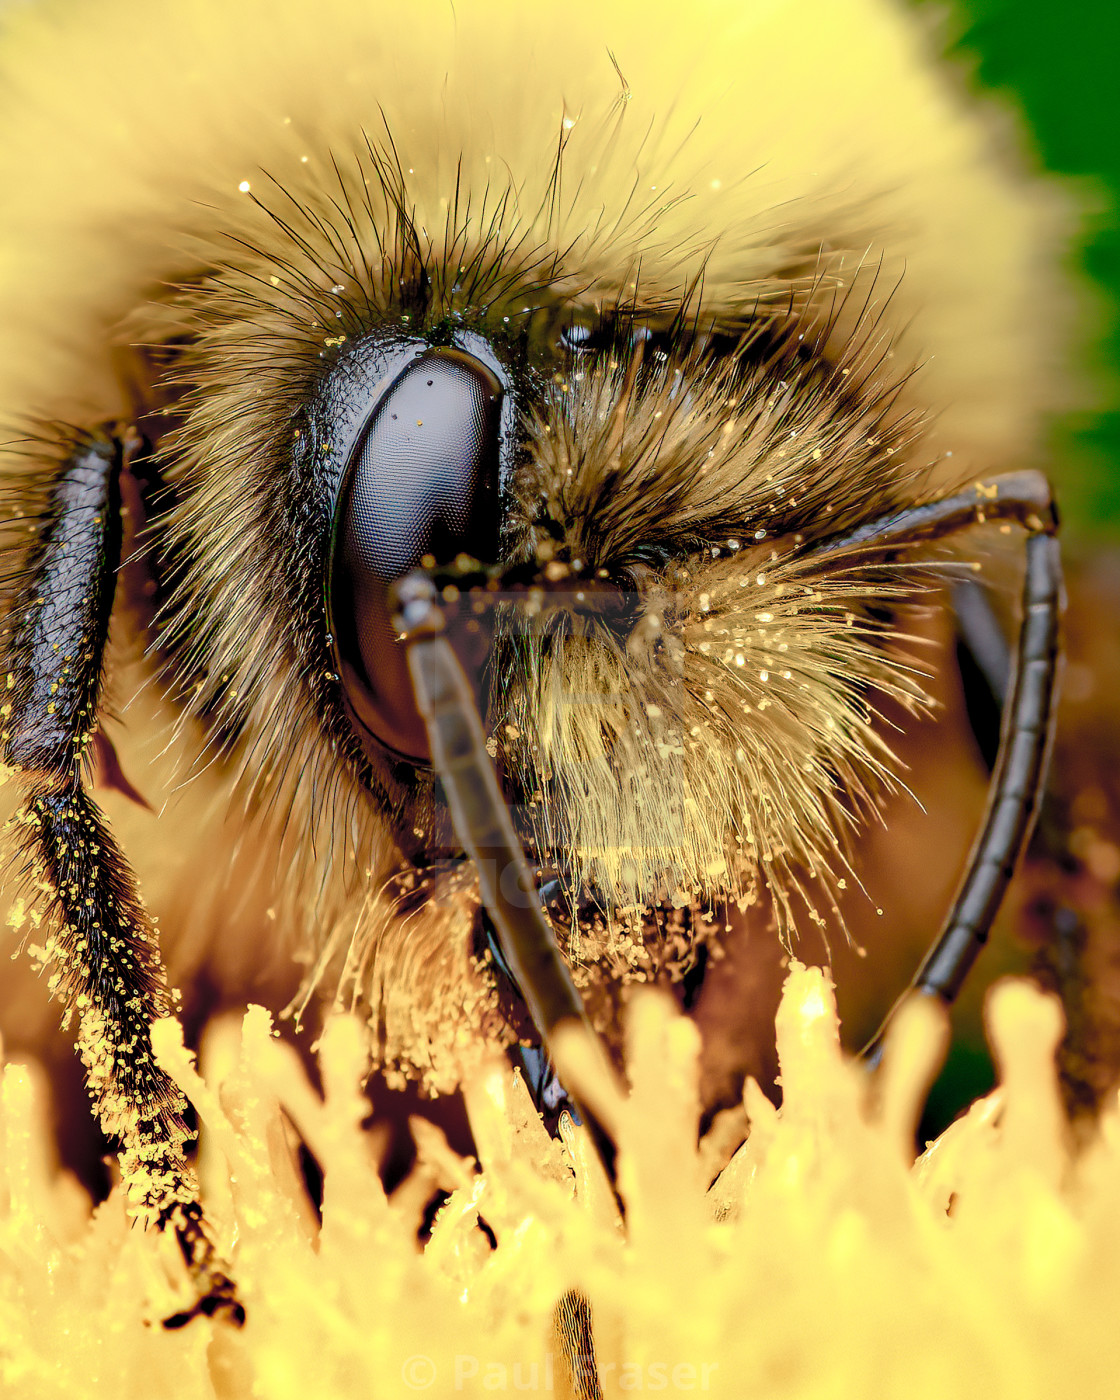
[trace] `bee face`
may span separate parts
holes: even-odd
[[[809,545],[913,499],[925,474],[907,456],[919,433],[912,413],[897,409],[899,383],[881,370],[891,342],[867,310],[841,334],[836,327],[852,293],[810,285],[791,307],[712,308],[606,287],[595,309],[564,296],[575,275],[533,253],[524,267],[506,251],[518,228],[452,226],[433,247],[410,220],[391,239],[399,255],[373,282],[354,257],[345,269],[329,263],[331,244],[308,214],[305,229],[276,236],[318,254],[297,282],[287,246],[184,293],[176,310],[205,329],[174,373],[190,379],[184,423],[165,448],[183,502],[172,524],[174,547],[190,563],[168,651],[186,650],[200,710],[222,709],[226,728],[268,729],[267,752],[280,756],[302,732],[335,744],[349,775],[417,854],[444,844],[423,734],[383,596],[388,583],[425,559],[444,564],[463,551],[488,562],[573,567],[575,576],[614,582],[633,595],[628,625],[526,630],[513,609],[485,669],[490,728],[535,850],[544,862],[564,853],[576,876],[624,904],[750,886],[759,872],[828,864],[839,782],[854,792],[883,767],[869,728],[868,691],[878,684],[917,704],[921,692],[878,643],[866,607],[899,591],[888,574],[822,580],[800,559]],[[365,226],[334,228],[335,238],[369,243],[408,205],[407,185],[381,162],[372,166],[383,187]],[[249,597],[242,582],[252,567],[260,581]],[[857,290],[873,306],[876,278]],[[343,181],[336,202],[356,202]],[[268,716],[249,713],[261,696]]]
[[[743,63],[748,52],[786,53],[782,18],[714,6],[706,26],[668,12],[652,27],[626,9],[515,17],[486,6],[405,21],[339,2],[327,26],[292,7],[220,18],[204,3],[167,22],[183,75],[153,62],[131,4],[114,5],[108,27],[137,77],[86,134],[89,167],[106,167],[121,124],[134,131],[127,176],[112,189],[113,233],[71,159],[55,219],[82,248],[55,270],[31,358],[18,342],[30,321],[18,288],[41,267],[32,232],[24,237],[27,270],[4,284],[0,387],[11,410],[88,424],[120,417],[109,347],[145,347],[129,410],[153,440],[157,473],[145,549],[165,604],[141,644],[174,706],[188,771],[216,768],[229,800],[248,804],[286,874],[269,906],[318,947],[351,946],[346,972],[380,1028],[382,1056],[448,1080],[458,1030],[496,1025],[491,982],[472,962],[477,893],[452,834],[384,597],[391,579],[429,558],[570,571],[573,597],[561,623],[508,599],[484,621],[490,644],[473,677],[519,834],[537,861],[614,911],[750,900],[765,886],[790,930],[802,882],[843,866],[838,835],[891,770],[872,712],[884,694],[919,709],[924,693],[883,616],[914,590],[883,564],[823,571],[811,548],[959,481],[1021,462],[1045,376],[1043,342],[1055,295],[1041,274],[1023,296],[1049,235],[1026,231],[1038,197],[991,166],[978,127],[958,139],[959,115],[911,53],[912,38],[886,6],[858,5],[864,45],[847,71],[830,57],[837,17],[814,3],[819,105],[807,111],[800,80]],[[30,20],[10,50],[32,79],[46,71],[44,32]],[[901,148],[861,106],[867,76],[910,134]],[[611,586],[626,600],[610,619],[587,614],[578,596],[582,582]],[[601,946],[601,931],[575,918],[568,945],[576,962]],[[11,183],[32,207],[30,136]],[[253,66],[228,70],[240,34]],[[77,14],[63,46],[91,42]]]

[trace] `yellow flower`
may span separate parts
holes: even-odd
[[[730,1397],[981,1397],[985,1400],[1112,1396],[1120,1366],[1120,1116],[1111,1110],[1090,1147],[1072,1155],[1052,1064],[1062,1022],[1055,1003],[1026,983],[1003,983],[990,995],[989,1028],[1003,1084],[912,1161],[913,1128],[944,1039],[944,1020],[930,1002],[909,1006],[897,1020],[877,1078],[841,1056],[833,990],[824,973],[793,964],[777,1023],[784,1101],[778,1110],[748,1082],[749,1137],[711,1183],[713,1142],[697,1143],[696,1032],[656,993],[634,998],[628,1029],[629,1093],[570,1051],[564,1069],[619,1144],[617,1199],[581,1129],[566,1124],[562,1146],[546,1135],[519,1080],[499,1060],[478,1069],[466,1093],[480,1164],[461,1160],[431,1124],[416,1125],[418,1175],[386,1197],[367,1130],[362,1032],[345,1017],[330,1023],[321,1045],[322,1096],[259,1008],[211,1032],[201,1078],[166,1021],[156,1049],[201,1116],[204,1194],[249,1313],[244,1330],[202,1321],[168,1332],[158,1322],[182,1304],[187,1282],[169,1241],[128,1227],[119,1190],[94,1215],[72,1180],[51,1173],[44,1089],[37,1069],[12,1064],[4,1071],[0,1124],[0,1390],[13,1400],[162,1396],[212,1400],[486,1395],[496,1391],[575,1395],[685,1392]],[[307,1196],[297,1164],[292,1123],[324,1172],[321,1219]],[[416,1243],[420,1212],[433,1182],[449,1193],[424,1246]]]

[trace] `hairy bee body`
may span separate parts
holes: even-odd
[[[287,1000],[303,977],[371,1008],[381,1060],[450,1087],[469,1036],[509,1034],[472,934],[477,894],[462,872],[402,876],[401,848],[434,844],[440,808],[431,780],[394,760],[360,771],[337,716],[338,677],[321,620],[322,560],[292,555],[284,519],[328,509],[301,490],[306,462],[337,488],[336,444],[314,437],[307,413],[330,373],[361,355],[364,335],[385,321],[446,337],[480,328],[531,377],[504,534],[510,557],[543,559],[546,539],[606,570],[648,568],[647,543],[678,611],[657,635],[678,638],[683,672],[623,645],[543,651],[490,698],[495,747],[523,799],[525,834],[541,860],[557,844],[574,851],[579,876],[625,907],[754,898],[760,880],[795,923],[786,882],[833,859],[846,800],[884,775],[864,700],[875,687],[916,708],[923,692],[869,631],[845,642],[846,614],[876,590],[865,578],[809,611],[796,600],[823,584],[772,553],[773,541],[863,519],[929,490],[1037,461],[1040,418],[1064,393],[1055,367],[1069,298],[1053,266],[1065,216],[1052,192],[1019,172],[998,120],[968,110],[911,17],[877,0],[705,4],[701,11],[633,5],[307,5],[196,0],[152,12],[131,0],[18,8],[2,17],[0,407],[13,441],[1,462],[15,588],[34,542],[37,493],[52,480],[69,430],[132,422],[154,438],[162,488],[124,501],[135,540],[118,583],[107,656],[104,733],[141,805],[103,755],[96,790],[159,925],[174,979],[204,975],[220,996]],[[581,362],[578,333],[598,336],[606,319],[649,332],[648,375],[638,391],[607,350]],[[630,933],[621,947],[591,927],[571,933],[575,953],[620,977],[652,972]],[[763,347],[731,376],[702,363],[705,345],[720,340]],[[596,695],[594,711],[556,705],[548,668],[564,695]],[[716,655],[703,635],[708,613],[731,618]],[[10,923],[33,943],[34,901],[16,904]],[[669,960],[686,961],[692,932],[671,930]],[[602,697],[623,716],[607,743]]]

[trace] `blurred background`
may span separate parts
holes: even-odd
[[[1053,460],[1060,477],[1064,527],[1071,550],[1114,547],[1120,542],[1120,223],[1120,82],[1116,79],[1120,45],[1120,8],[1111,0],[1076,0],[1068,8],[1042,0],[959,0],[947,9],[942,0],[920,0],[919,8],[943,24],[953,57],[965,66],[977,86],[1006,96],[1024,115],[1040,167],[1076,179],[1088,210],[1079,264],[1096,289],[1096,333],[1088,337],[1085,371],[1099,382],[1102,402],[1099,412],[1068,415],[1054,426]]]

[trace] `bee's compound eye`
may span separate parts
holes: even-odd
[[[405,653],[393,630],[386,602],[387,585],[429,557],[446,564],[462,552],[486,561],[496,560],[499,522],[498,488],[503,387],[493,371],[474,356],[460,350],[435,348],[417,355],[383,392],[347,464],[336,513],[329,588],[329,609],[336,658],[349,706],[362,726],[382,745],[406,757],[426,761],[429,756],[425,727],[415,708]]]

